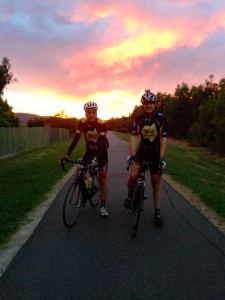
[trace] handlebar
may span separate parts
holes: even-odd
[[[130,160],[126,163],[128,164],[127,167],[127,172],[130,168],[134,163],[134,161]]]
[[[146,169],[151,165],[156,164],[156,162],[144,161],[143,161],[139,163],[141,164],[140,165],[142,169]],[[130,160],[126,163],[128,164],[127,168],[127,172],[130,168],[134,163],[134,161]]]
[[[81,160],[77,160],[65,159],[66,164],[67,163],[71,163],[82,166],[83,167],[89,168],[91,169],[95,169],[97,168],[97,164],[96,166],[93,166],[92,161],[85,161],[85,162]],[[63,170],[64,171],[66,172],[67,171],[65,167],[65,163],[62,163],[61,166]]]

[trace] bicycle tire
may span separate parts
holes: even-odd
[[[134,191],[131,203],[131,206],[130,207],[132,212],[135,213],[136,209],[137,211],[138,201],[139,203],[138,194],[138,187],[136,187],[135,191]]]
[[[141,211],[143,210],[144,191],[144,187],[142,186],[138,188],[135,196],[137,197],[136,199],[138,203],[137,204],[134,210],[134,221],[132,231],[132,237],[134,238],[136,237],[139,224]]]
[[[93,181],[92,184],[91,190],[90,192],[94,191],[92,192],[94,193],[90,198],[90,203],[92,207],[96,207],[100,200],[100,187],[99,182],[97,176],[95,176]]]
[[[65,197],[63,208],[63,221],[65,226],[69,228],[70,228],[76,223],[81,211],[82,201],[82,192],[78,182],[74,181],[69,187]]]

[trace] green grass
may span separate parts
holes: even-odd
[[[52,188],[65,174],[58,165],[58,160],[65,152],[68,146],[69,142],[65,142],[52,145],[15,156],[4,160],[0,160],[0,176],[1,180],[0,187],[0,246],[4,246],[9,240],[12,235],[18,230],[21,225],[29,221],[25,219],[28,212],[29,212],[39,204],[45,200],[47,194]],[[184,146],[175,145],[168,143],[167,163],[166,173],[182,184],[188,187],[196,194],[210,207],[216,211],[225,220],[225,163],[211,156],[208,150],[203,148],[195,148]],[[80,158],[84,152],[85,148],[85,141],[81,139],[78,146],[74,152],[73,158]],[[124,134],[116,133],[120,138],[129,143],[130,134]]]
[[[55,144],[45,147],[17,155],[6,159],[0,160],[0,176],[1,180],[0,187],[0,246],[1,246],[8,242],[11,236],[18,230],[20,226],[29,220],[25,220],[26,214],[46,199],[46,195],[59,180],[65,176],[65,174],[59,166],[58,162],[60,157],[64,155],[69,144],[69,141],[61,143]],[[80,139],[79,145],[74,152],[73,158],[80,158],[84,152],[85,148],[84,140]]]
[[[189,188],[206,204],[220,215],[225,221],[225,161],[218,159],[211,155],[208,149],[185,146],[168,143],[167,158],[167,166],[165,173],[169,175],[178,182]],[[130,134],[115,133],[124,141],[129,142]]]

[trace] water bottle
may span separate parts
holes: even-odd
[[[90,189],[92,185],[93,178],[91,177],[87,177],[89,178],[85,179],[85,185],[87,189]]]

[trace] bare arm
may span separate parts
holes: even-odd
[[[135,135],[132,135],[130,139],[130,151],[132,156],[135,156],[137,151],[138,147],[139,136]]]
[[[167,138],[165,137],[161,137],[160,140],[160,159],[163,160],[165,159],[166,154],[167,142]]]
[[[66,156],[68,159],[70,155],[76,146],[80,138],[80,134],[75,134],[75,135],[72,141],[67,150]]]

